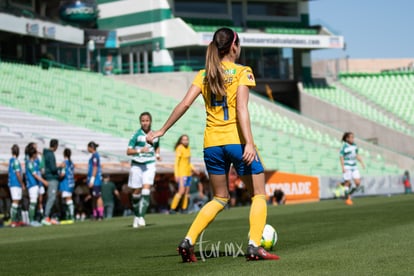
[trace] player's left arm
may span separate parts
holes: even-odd
[[[93,162],[93,167],[91,177],[89,182],[89,186],[91,189],[94,185],[95,179],[97,174],[98,166],[98,162],[97,157],[94,157]]]
[[[23,180],[22,174],[21,173],[21,169],[19,164],[17,160],[14,165],[13,164],[14,168],[14,169],[17,179],[20,184],[22,188],[22,190],[25,190],[26,188],[25,184]]]
[[[157,160],[160,161],[161,161],[160,150],[159,142],[156,143],[155,151],[155,155]]]
[[[236,108],[238,121],[240,125],[241,131],[246,143],[245,148],[243,154],[243,161],[249,166],[257,156],[256,149],[255,149],[253,137],[251,129],[250,117],[248,109],[249,91],[249,87],[245,85],[240,85],[237,91],[236,104]]]
[[[358,154],[357,154],[356,158],[360,163],[361,164],[363,169],[367,168],[366,167],[364,162],[363,161],[362,157]]]

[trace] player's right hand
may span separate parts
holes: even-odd
[[[245,163],[249,166],[255,159],[256,161],[258,160],[256,151],[254,145],[250,144],[246,144],[244,150],[242,158]]]
[[[160,137],[163,136],[164,133],[160,130],[156,130],[158,131],[151,131],[147,134],[146,139],[147,143],[151,144],[152,145],[155,139]]]

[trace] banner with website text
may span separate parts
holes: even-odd
[[[343,36],[315,35],[299,35],[279,34],[257,33],[239,33],[240,43],[242,47],[258,47],[281,48],[295,48],[318,49],[341,49],[345,46]],[[213,37],[213,33],[207,33],[201,32],[199,34],[199,45],[208,45],[211,41]]]
[[[320,201],[320,192],[319,179],[318,177],[295,174],[277,171],[275,172],[265,172],[265,187],[267,196],[271,197],[276,189],[281,189],[284,193],[286,197],[286,204],[305,202]]]

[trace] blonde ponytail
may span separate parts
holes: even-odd
[[[224,77],[224,70],[221,63],[222,58],[228,54],[229,54],[233,44],[238,45],[240,42],[237,33],[232,30],[228,28],[220,28],[215,32],[212,40],[209,45],[207,49],[206,58],[206,81],[207,89],[216,95],[226,96],[225,82]]]
[[[219,55],[219,51],[216,45],[214,40],[210,42],[210,43],[207,49],[206,58],[206,79],[208,88],[213,94],[218,95],[225,96],[226,94],[224,83],[224,79],[223,75],[224,75],[223,69],[221,64],[221,60]]]

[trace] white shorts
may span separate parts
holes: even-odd
[[[37,202],[39,194],[39,186],[37,185],[32,187],[28,189],[29,194],[30,202],[34,203]]]
[[[343,174],[343,178],[345,181],[349,181],[353,179],[360,179],[360,174],[358,169],[351,169],[345,168],[345,173]]]
[[[72,193],[71,192],[63,191],[61,193],[61,197],[63,198],[72,197]]]
[[[13,201],[16,200],[21,200],[22,198],[22,188],[20,187],[10,187],[10,189],[11,197]]]
[[[128,187],[133,189],[137,189],[142,188],[143,184],[146,184],[153,185],[156,170],[156,166],[155,163],[148,163],[150,164],[135,165],[131,166],[130,172],[129,174]]]
[[[45,189],[43,185],[41,186],[39,186],[39,195],[41,195],[45,194]]]

